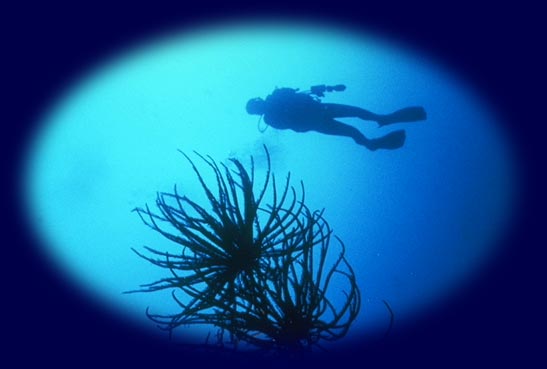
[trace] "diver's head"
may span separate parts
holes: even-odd
[[[259,115],[263,115],[265,112],[265,102],[263,99],[259,98],[253,98],[248,101],[246,106],[246,110],[248,114]]]

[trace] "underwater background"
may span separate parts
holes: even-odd
[[[259,175],[264,168],[263,143],[270,149],[274,174],[282,179],[290,170],[294,186],[303,180],[308,207],[325,210],[325,218],[346,245],[347,258],[356,271],[363,298],[362,310],[350,333],[337,344],[354,347],[365,338],[373,341],[381,337],[390,318],[381,300],[387,300],[395,312],[395,331],[427,317],[470,286],[502,251],[496,248],[514,210],[516,173],[511,141],[506,137],[496,112],[468,85],[433,60],[399,44],[362,34],[348,36],[348,31],[292,25],[280,29],[274,24],[271,29],[262,25],[257,28],[177,36],[162,43],[150,42],[101,64],[67,90],[37,129],[28,159],[28,209],[44,245],[37,251],[75,294],[111,311],[111,316],[144,326],[150,335],[158,334],[156,328],[143,316],[146,306],[162,310],[165,298],[151,294],[125,295],[121,293],[162,276],[162,272],[135,256],[129,248],[166,243],[144,226],[131,209],[154,201],[156,191],[171,190],[175,182],[180,192],[199,198],[199,186],[177,149],[189,153],[194,150],[223,162],[234,157],[246,164],[253,154]],[[323,101],[351,104],[382,113],[410,105],[423,105],[428,113],[427,121],[396,126],[407,130],[407,142],[401,150],[370,152],[347,139],[267,129],[263,134],[257,128],[257,118],[244,113],[245,102],[251,97],[268,95],[275,86],[306,88],[316,83],[347,84],[346,92],[328,94]],[[372,137],[393,128],[378,129],[373,122],[347,121]]]
[[[241,24],[184,35],[144,46],[97,70],[63,100],[48,118],[29,156],[29,210],[44,238],[48,255],[94,298],[104,300],[109,307],[157,329],[144,315],[145,308],[164,314],[177,307],[170,297],[171,290],[153,294],[121,294],[170,275],[169,271],[148,265],[129,249],[142,249],[143,245],[177,254],[181,248],[149,230],[131,210],[149,204],[153,209],[156,191],[171,192],[176,183],[178,192],[210,210],[200,184],[190,166],[179,152],[204,154],[223,164],[233,157],[250,167],[251,155],[255,161],[255,177],[260,184],[266,174],[264,144],[271,155],[272,172],[281,182],[289,172],[297,192],[301,180],[305,189],[305,203],[312,211],[324,209],[324,217],[346,246],[346,257],[356,271],[357,283],[362,291],[362,311],[347,337],[341,343],[388,330],[390,315],[382,301],[388,301],[397,319],[395,329],[440,304],[472,280],[487,260],[496,256],[495,242],[510,218],[514,199],[514,165],[511,145],[496,124],[496,117],[473,92],[432,62],[401,47],[347,31],[296,24]],[[348,138],[261,127],[257,117],[246,114],[244,107],[249,98],[268,95],[276,86],[302,88],[323,83],[347,85],[347,91],[327,93],[323,101],[364,107],[374,112],[387,113],[409,105],[424,105],[428,120],[406,124],[407,141],[403,149],[369,151]],[[345,118],[371,138],[404,126],[398,123],[379,129],[376,123]],[[206,335],[184,331],[179,334],[203,340]],[[208,167],[199,159],[194,163],[206,174]],[[206,183],[215,189],[213,176],[205,176]],[[267,194],[264,205],[272,203]]]

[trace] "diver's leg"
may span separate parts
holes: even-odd
[[[332,119],[316,126],[313,130],[321,133],[330,135],[350,137],[358,144],[364,146],[371,150],[382,149],[395,149],[403,146],[406,136],[404,131],[400,130],[389,133],[384,136],[374,139],[370,139],[365,136],[358,130],[354,127]]]
[[[343,136],[352,138],[356,143],[365,146],[367,146],[370,140],[366,137],[358,130],[354,127],[338,121],[331,119],[323,122],[313,127],[313,130],[324,134],[338,136]]]
[[[414,107],[409,107],[398,110],[390,114],[383,115],[377,121],[380,126],[394,123],[409,122],[413,122],[418,121],[425,120],[427,115],[424,108],[420,106],[412,106]]]
[[[323,103],[322,106],[324,112],[328,118],[339,118],[356,117],[365,120],[377,121],[383,117],[382,115],[376,114],[364,109],[357,107],[347,105],[327,103]]]
[[[396,130],[378,138],[370,140],[369,145],[377,148],[388,149],[395,149],[399,148],[403,146],[406,138],[406,134],[404,130]]]
[[[396,123],[421,121],[426,119],[426,113],[423,107],[419,106],[414,106],[401,109],[389,114],[376,114],[361,108],[347,105],[337,104],[333,104],[323,103],[322,107],[325,114],[328,118],[336,118],[355,117],[366,120],[376,121],[381,126]]]

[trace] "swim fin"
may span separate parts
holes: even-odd
[[[366,145],[370,150],[383,149],[395,149],[399,148],[403,146],[406,138],[406,134],[404,130],[398,130],[389,133],[381,137],[375,139],[371,139]]]
[[[385,115],[378,119],[378,125],[383,126],[389,124],[397,123],[402,122],[411,122],[425,120],[427,116],[424,108],[420,106],[416,106],[412,107],[409,107],[398,110],[390,114]]]

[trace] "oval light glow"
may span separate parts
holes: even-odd
[[[495,255],[495,247],[511,212],[515,191],[513,154],[492,113],[475,93],[436,64],[404,48],[362,34],[316,25],[242,23],[188,34],[176,34],[127,53],[90,73],[52,108],[30,149],[26,180],[29,212],[50,257],[67,277],[120,314],[156,329],[143,313],[148,305],[153,311],[167,313],[174,307],[169,293],[122,294],[165,276],[165,271],[148,264],[129,250],[147,245],[160,249],[167,241],[144,226],[131,209],[148,203],[153,206],[156,191],[171,191],[175,182],[184,194],[199,196],[199,183],[177,149],[187,152],[197,151],[223,162],[232,156],[248,164],[250,155],[257,157],[257,177],[264,173],[262,144],[271,151],[273,171],[280,179],[290,171],[295,184],[304,181],[307,205],[313,209],[325,209],[325,218],[346,246],[347,257],[356,272],[363,299],[362,310],[349,335],[353,338],[384,331],[390,319],[382,300],[388,301],[400,322],[426,313],[475,278],[483,265]],[[248,98],[268,95],[276,86],[306,89],[319,83],[347,85],[347,91],[328,94],[323,101],[359,106],[377,113],[387,113],[413,104],[426,107],[427,121],[380,128],[375,123],[344,119],[371,138],[404,127],[408,139],[403,149],[370,152],[347,138],[308,133],[257,129],[257,119],[244,111]]]

